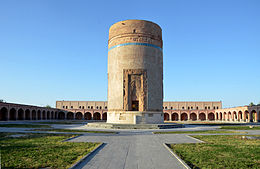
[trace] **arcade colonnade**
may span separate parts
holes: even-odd
[[[260,122],[260,106],[244,106],[242,107],[238,107],[222,109],[212,110],[164,110],[164,120],[167,121],[217,121],[238,122]]]
[[[0,121],[17,120],[56,120],[54,119],[64,120],[105,120],[107,119],[107,115],[106,111],[100,110],[81,110],[67,111],[59,109],[53,108],[40,107],[36,106],[18,104],[8,103],[0,103]]]

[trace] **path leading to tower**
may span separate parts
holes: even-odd
[[[150,132],[121,132],[117,134],[106,136],[94,136],[86,135],[78,137],[69,141],[74,142],[101,142],[106,143],[104,147],[98,151],[95,155],[86,160],[80,165],[76,168],[93,169],[158,169],[162,169],[185,168],[178,159],[173,156],[164,146],[163,143],[196,143],[201,142],[186,135],[157,134],[155,135]]]

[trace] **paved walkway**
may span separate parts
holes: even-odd
[[[102,142],[106,143],[104,147],[93,156],[88,159],[76,168],[93,169],[162,169],[185,168],[163,145],[163,143],[196,143],[200,141],[185,135],[154,135],[150,132],[121,132],[118,134],[105,134],[97,136],[86,135],[78,137],[69,141],[74,142]]]

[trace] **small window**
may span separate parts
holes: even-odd
[[[207,108],[210,109],[210,107]]]
[[[200,108],[196,107],[197,110]]]
[[[181,108],[184,109],[184,107]]]
[[[107,106],[105,106],[105,109],[107,109]]]
[[[190,108],[191,107],[188,107],[188,111]]]
[[[62,107],[65,108],[65,106]]]
[[[207,107],[204,108],[207,109]]]
[[[190,108],[193,109],[193,107]]]
[[[81,109],[81,106],[79,106],[79,109]]]
[[[84,109],[84,106],[82,106],[82,109]]]
[[[90,106],[88,106],[88,109],[90,109]]]
[[[102,106],[100,106],[100,109],[102,109]]]
[[[173,109],[173,107],[170,108]]]
[[[167,106],[164,108],[167,109]]]
[[[218,110],[218,105],[217,108]]]
[[[164,110],[164,107],[163,108]]]
[[[133,29],[133,33],[136,33],[136,31],[137,30]]]
[[[93,106],[91,106],[91,109],[93,109]]]
[[[73,109],[73,106],[71,106],[71,109]]]
[[[66,106],[66,109],[68,109],[68,106]]]
[[[215,109],[215,106],[212,108]]]

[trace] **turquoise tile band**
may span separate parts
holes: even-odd
[[[108,52],[113,49],[117,47],[125,46],[130,45],[136,45],[147,46],[156,48],[160,50],[161,52],[162,50],[162,48],[158,46],[152,44],[146,43],[123,43],[125,44],[121,44],[113,46],[108,49]]]

